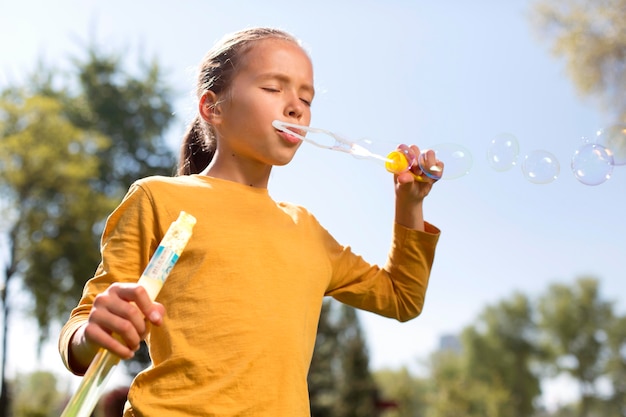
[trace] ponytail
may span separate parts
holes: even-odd
[[[198,174],[205,168],[206,168],[212,159],[215,152],[215,139],[203,122],[199,114],[197,115],[188,128],[185,134],[181,145],[179,162],[178,166],[177,175],[185,175]]]

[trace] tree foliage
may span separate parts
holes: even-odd
[[[626,316],[615,318],[607,327],[607,332],[608,336],[607,343],[609,352],[605,370],[612,385],[613,391],[607,402],[610,408],[616,412],[616,416],[622,417],[626,417]]]
[[[100,163],[92,153],[109,145],[107,138],[95,132],[89,132],[76,127],[64,116],[60,101],[48,97],[15,95],[0,101],[0,184],[4,201],[3,226],[9,237],[11,254],[5,273],[5,285],[18,274],[25,288],[34,298],[33,312],[45,338],[50,320],[65,315],[75,303],[86,277],[93,273],[98,258],[97,243],[93,228],[113,206],[110,201],[95,190],[92,185]]]
[[[165,134],[173,118],[172,95],[170,87],[164,81],[162,69],[156,61],[149,62],[139,61],[138,76],[125,71],[119,56],[102,54],[92,46],[87,52],[87,57],[83,59],[74,59],[79,90],[79,95],[70,95],[66,102],[66,110],[70,119],[77,127],[99,132],[110,138],[112,146],[101,149],[97,154],[102,161],[98,175],[98,188],[109,195],[125,191],[132,182],[141,177],[153,175],[170,175],[174,172],[175,162],[171,149],[166,145]]]
[[[626,317],[615,314],[613,302],[603,298],[599,292],[599,280],[584,276],[570,284],[554,283],[535,298],[519,293],[484,308],[475,320],[463,330],[460,336],[460,349],[442,348],[432,353],[426,360],[426,373],[419,377],[404,374],[400,371],[379,371],[375,374],[383,396],[397,401],[400,407],[385,414],[385,417],[423,416],[428,417],[462,416],[467,417],[582,417],[587,416],[626,417],[625,387],[626,375]],[[557,410],[546,410],[539,401],[543,382],[564,373],[569,374],[581,387],[579,399],[569,404],[560,404]],[[604,389],[598,390],[600,380]]]
[[[313,357],[308,376],[309,394],[312,417],[369,417],[377,416],[377,389],[369,368],[369,357],[365,341],[356,312],[353,308],[328,299],[324,302],[319,323]]]
[[[139,75],[128,74],[119,58],[101,53],[93,47],[88,50],[86,60],[74,60],[76,79],[56,80],[53,70],[38,69],[33,76],[29,89],[13,87],[3,93],[0,131],[2,158],[0,185],[4,196],[10,196],[4,211],[20,213],[8,238],[15,250],[16,260],[10,272],[20,274],[27,290],[33,295],[37,319],[44,339],[50,321],[65,319],[69,311],[79,298],[85,281],[92,276],[99,259],[98,243],[104,220],[134,180],[147,175],[172,174],[175,163],[173,153],[165,144],[164,134],[173,118],[169,88],[165,85],[159,64],[144,65]]]
[[[55,417],[61,414],[64,397],[63,393],[57,389],[57,380],[54,374],[44,371],[40,371],[29,374],[19,374],[13,382],[15,400],[12,409],[12,416],[17,417]]]
[[[432,394],[430,380],[413,376],[407,367],[403,367],[397,370],[386,369],[374,371],[374,376],[376,383],[380,390],[380,401],[388,404],[387,411],[383,412],[385,417],[425,417],[426,409],[428,402],[428,398]]]
[[[7,324],[11,308],[9,290],[21,287],[33,300],[32,310],[40,329],[40,344],[47,338],[50,324],[55,321],[64,321],[79,298],[84,284],[93,274],[99,260],[98,244],[104,221],[134,180],[149,175],[174,173],[174,154],[165,144],[164,135],[173,117],[169,92],[157,62],[141,66],[142,71],[137,76],[127,72],[119,58],[101,53],[95,48],[90,48],[85,60],[75,60],[75,79],[58,79],[56,70],[40,66],[32,75],[28,87],[12,86],[0,93],[0,217],[8,248],[3,257],[2,309],[3,317],[2,345],[6,348]],[[6,415],[8,401],[4,373],[6,357],[3,353],[1,373],[0,416]]]
[[[467,328],[463,334],[463,344],[465,351],[468,373],[473,379],[477,379],[491,387],[499,387],[506,392],[507,401],[500,405],[499,416],[523,417],[530,415],[534,409],[534,400],[540,394],[539,378],[531,366],[541,358],[537,346],[536,328],[533,315],[533,307],[530,301],[524,294],[516,293],[511,299],[501,301],[497,305],[486,307],[475,325]]]
[[[626,14],[626,0],[536,0],[532,10],[532,20],[535,27],[542,37],[551,43],[553,53],[566,61],[567,72],[580,92],[584,95],[600,97],[602,103],[608,107],[617,124],[626,124],[626,101],[623,96],[626,89],[626,26],[623,21]]]
[[[599,378],[605,374],[608,349],[607,341],[609,328],[614,322],[613,307],[612,303],[601,299],[598,282],[592,278],[580,278],[572,287],[562,284],[552,284],[539,302],[540,324],[544,331],[544,343],[552,347],[553,361],[558,370],[568,373],[579,383],[581,399],[580,417],[589,416],[593,404],[598,397],[597,384]]]

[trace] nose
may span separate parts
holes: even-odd
[[[284,114],[288,117],[292,119],[301,120],[306,112],[306,106],[300,99],[297,94],[290,96],[289,101],[285,107]]]

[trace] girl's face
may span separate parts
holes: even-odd
[[[267,169],[274,165],[284,165],[291,161],[301,141],[274,128],[271,122],[278,120],[305,125],[310,124],[311,112],[310,106],[314,96],[312,64],[305,52],[297,44],[284,40],[271,38],[255,42],[243,58],[230,87],[217,101],[223,101],[217,108],[218,115],[212,124],[217,134],[217,157],[229,160],[228,164],[234,163],[241,168],[248,167],[252,169],[259,167]]]

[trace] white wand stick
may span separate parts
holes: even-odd
[[[137,283],[145,287],[152,301],[156,298],[170,272],[180,256],[191,236],[196,220],[192,215],[182,211],[176,221],[172,223]],[[89,417],[94,409],[105,388],[113,370],[121,359],[102,347],[95,356],[85,374],[77,390],[70,400],[62,413],[61,417]]]

